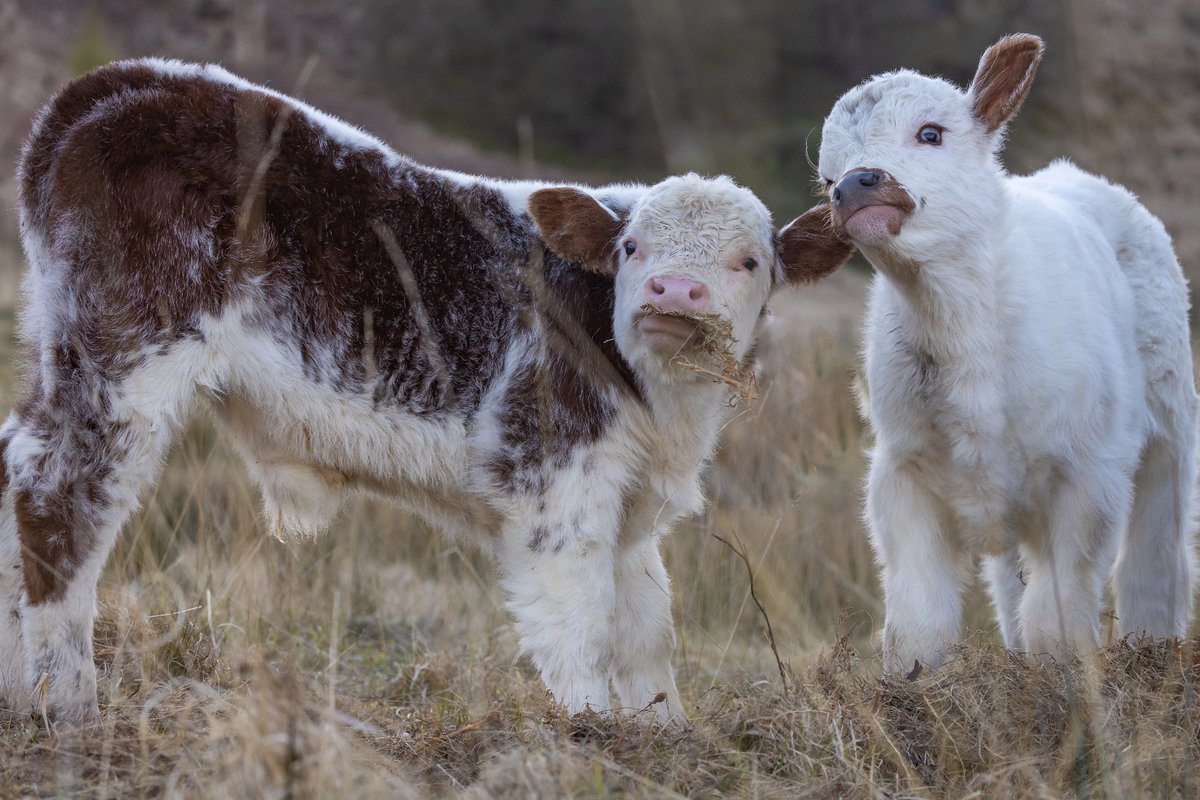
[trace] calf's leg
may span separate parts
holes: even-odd
[[[618,549],[616,561],[616,611],[615,622],[614,685],[621,704],[627,711],[637,711],[649,705],[661,694],[665,699],[651,706],[661,719],[687,720],[675,682],[671,659],[675,643],[669,580],[661,557],[658,537],[648,537]]]
[[[1123,634],[1162,636],[1184,636],[1191,618],[1194,564],[1191,505],[1195,482],[1194,437],[1189,418],[1181,414],[1180,432],[1176,440],[1154,439],[1145,448],[1135,479],[1135,499],[1129,528],[1121,544],[1114,570],[1113,588],[1119,628]]]
[[[29,691],[25,684],[25,658],[21,630],[20,601],[23,589],[20,542],[17,533],[12,493],[8,491],[7,450],[6,430],[17,421],[13,415],[0,432],[0,709],[15,711],[28,710]]]
[[[885,455],[875,454],[868,479],[867,515],[871,540],[880,564],[885,598],[885,616],[883,642],[884,671],[908,672],[918,661],[928,666],[938,666],[944,660],[946,648],[959,640],[963,589],[971,575],[971,561],[958,541],[948,533],[945,509],[908,467],[895,464]]]
[[[1030,654],[1060,657],[1090,652],[1100,645],[1100,612],[1104,580],[1112,564],[1114,547],[1128,519],[1131,492],[1128,480],[1110,476],[1088,479],[1078,476],[1059,485],[1051,498],[1049,528],[1039,540],[1026,543],[1022,550],[1028,567],[1026,586],[1020,604],[1019,612],[1024,649]]]
[[[102,379],[98,370],[75,369],[49,373],[45,390],[19,408],[6,448],[16,530],[20,541],[24,590],[20,611],[26,670],[23,692],[52,717],[65,722],[88,722],[98,718],[92,635],[97,585],[103,565],[124,522],[137,506],[141,495],[157,476],[165,450],[194,394],[184,360],[167,354],[141,368],[116,385]]]
[[[498,544],[497,561],[523,651],[528,653],[549,690],[573,715],[590,707],[596,711],[610,708],[609,681],[613,657],[613,624],[615,609],[614,563],[614,536],[590,526],[572,529],[550,526],[530,532],[528,526],[515,521],[505,527]]]
[[[1019,607],[1024,588],[1022,578],[1019,548],[1014,546],[1002,553],[994,555],[985,555],[982,559],[982,574],[990,596],[1005,647],[1012,649],[1020,647]]]

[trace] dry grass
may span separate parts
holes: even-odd
[[[713,313],[704,314],[676,311],[666,311],[648,303],[640,307],[642,312],[660,317],[683,320],[693,325],[696,329],[680,349],[671,359],[672,363],[728,386],[741,404],[748,405],[758,399],[757,376],[753,366],[737,359],[731,350],[737,342],[733,336],[733,324],[727,317]]]
[[[691,686],[693,727],[659,729],[639,721],[591,714],[568,718],[551,705],[531,672],[512,664],[512,642],[495,641],[481,651],[470,642],[433,652],[398,649],[391,631],[352,623],[338,647],[337,671],[315,651],[268,657],[271,643],[220,645],[213,661],[205,626],[186,626],[169,647],[154,646],[157,632],[147,625],[125,642],[124,667],[107,669],[104,723],[100,729],[49,737],[36,723],[10,722],[0,725],[6,765],[0,788],[6,796],[84,792],[98,796],[275,797],[399,797],[465,793],[481,797],[703,796],[826,797],[1192,797],[1197,787],[1199,712],[1195,697],[1200,671],[1200,643],[1115,644],[1082,664],[1033,665],[985,641],[964,643],[948,666],[912,681],[879,678],[877,661],[861,662],[846,640],[791,675],[792,692],[785,697],[778,681],[737,677],[707,690]]]
[[[881,680],[872,636],[881,614],[873,566],[859,519],[863,434],[850,395],[862,278],[848,273],[779,304],[760,347],[764,365],[759,401],[738,411],[711,479],[712,508],[677,531],[667,546],[680,642],[676,662],[693,726],[658,730],[643,720],[592,715],[567,719],[554,707],[517,649],[487,559],[457,548],[390,506],[363,499],[347,509],[329,536],[309,544],[284,546],[268,538],[257,518],[255,492],[209,425],[198,421],[175,451],[157,491],[117,546],[102,583],[96,636],[103,722],[99,728],[50,736],[38,720],[0,718],[0,796],[209,797],[645,796],[866,797],[1192,797],[1200,784],[1200,720],[1198,643],[1133,645],[1119,641],[1087,662],[1068,667],[1027,663],[996,647],[984,603],[973,594],[967,626],[978,632],[946,667],[913,680]],[[716,535],[743,547],[789,674],[786,696],[740,559]]]

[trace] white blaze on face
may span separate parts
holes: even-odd
[[[705,179],[692,175],[667,179],[650,190],[635,206],[617,244],[619,263],[616,279],[615,333],[619,350],[633,362],[670,360],[692,333],[692,326],[684,320],[647,315],[643,308],[648,305],[669,312],[696,315],[718,314],[732,325],[733,355],[742,359],[750,347],[756,322],[770,293],[776,258],[770,214],[756,197],[727,178]]]

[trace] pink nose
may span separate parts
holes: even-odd
[[[645,295],[648,302],[665,311],[677,311],[697,313],[703,312],[709,307],[710,295],[707,286],[691,279],[675,276],[659,276],[648,279],[645,285]]]

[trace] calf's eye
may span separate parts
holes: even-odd
[[[632,256],[636,250],[636,243],[632,240],[627,240],[624,245],[624,252],[627,257]]]
[[[748,271],[752,271],[758,266],[758,262],[752,258],[746,258],[741,264],[742,267]]]
[[[942,141],[942,129],[937,126],[931,125],[926,125],[919,130],[917,137],[919,142],[925,144],[936,145],[940,145]]]

